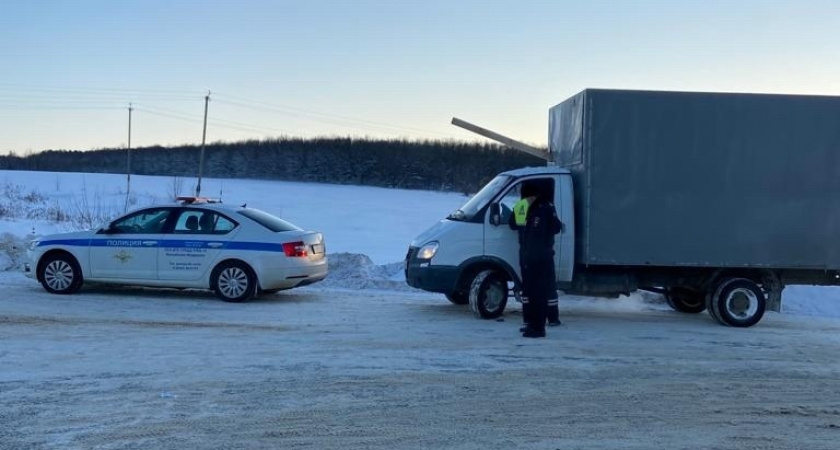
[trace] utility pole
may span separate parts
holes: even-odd
[[[206,137],[208,108],[210,96],[210,92],[209,89],[205,99],[204,122],[203,128],[202,143],[200,153],[199,169],[198,176],[198,180],[196,188],[196,192],[195,196],[198,197],[200,196],[201,188],[201,181],[202,177],[204,160]]]
[[[128,113],[129,111],[128,130],[127,159],[127,183],[126,198],[124,210],[128,210],[130,195],[130,184],[131,162],[131,132],[132,112],[133,108],[131,103],[129,103]]]

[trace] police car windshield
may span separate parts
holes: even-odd
[[[300,231],[300,228],[288,222],[273,215],[257,209],[249,208],[245,208],[237,212],[240,214],[258,223],[268,229],[274,232],[295,231]]]
[[[460,221],[472,221],[477,213],[483,209],[490,201],[494,197],[507,185],[511,177],[507,175],[499,175],[488,183],[463,206],[448,216],[446,219]]]

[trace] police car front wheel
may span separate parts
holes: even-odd
[[[256,277],[250,267],[243,263],[239,262],[227,262],[219,265],[214,271],[212,279],[212,285],[215,292],[223,301],[230,302],[243,302],[251,298],[256,293]]]
[[[70,294],[79,290],[83,281],[81,271],[77,262],[71,255],[64,253],[55,253],[45,256],[39,266],[38,278],[45,290],[54,294]]]

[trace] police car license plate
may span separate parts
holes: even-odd
[[[311,246],[312,248],[312,252],[316,254],[323,253],[324,253],[324,244],[315,244]]]

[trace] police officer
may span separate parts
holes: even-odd
[[[554,236],[562,230],[562,224],[557,217],[552,200],[553,185],[551,180],[531,180],[523,182],[521,190],[521,199],[514,206],[509,225],[519,231],[520,253],[520,266],[522,275],[523,307],[523,317],[527,325],[521,329],[524,337],[535,338],[544,337],[546,320],[559,324],[559,312],[557,308],[557,292],[554,259]],[[554,307],[549,311],[548,304],[551,300]]]
[[[510,216],[509,221],[509,225],[511,229],[517,230],[519,246],[519,261],[520,273],[524,276],[523,272],[524,266],[524,248],[523,244],[524,230],[527,220],[527,214],[530,204],[536,199],[535,190],[530,182],[524,182],[521,187],[521,199],[516,202],[513,207],[513,212]],[[529,300],[525,295],[521,295],[523,319],[526,325],[530,322],[530,315]],[[527,329],[523,326],[519,331],[523,332]]]

